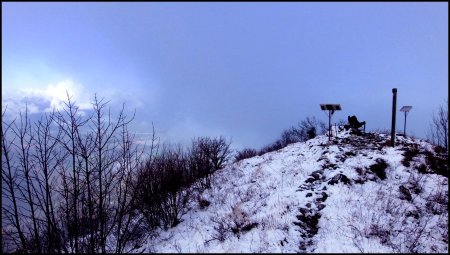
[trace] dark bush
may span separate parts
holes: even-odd
[[[362,169],[364,168],[358,167],[356,167],[355,170],[359,175],[362,175],[366,172]]]
[[[257,150],[249,148],[246,148],[236,154],[234,162],[237,162],[241,160],[253,157],[258,155],[258,154]]]
[[[187,162],[186,156],[180,147],[174,149],[165,146],[160,153],[150,160],[147,161],[140,171],[138,175],[136,187],[136,202],[135,207],[145,216],[148,226],[152,229],[163,225],[165,228],[172,227],[178,224],[183,213],[188,200],[189,192],[188,186],[191,178]]]
[[[444,147],[440,146],[435,146],[434,148],[434,152],[440,154],[447,153],[446,149]]]
[[[356,156],[356,153],[353,151],[347,151],[346,150],[345,155],[351,157]]]
[[[141,168],[136,180],[135,188],[136,197],[134,208],[138,209],[145,217],[148,227],[151,229],[161,226],[166,228],[173,227],[180,223],[181,217],[185,212],[186,206],[192,189],[192,185],[195,184],[204,189],[211,187],[211,179],[212,173],[221,168],[228,162],[231,152],[229,148],[230,144],[223,137],[217,138],[202,137],[193,140],[191,148],[186,153],[180,146],[176,147],[164,146],[158,154],[147,160]],[[203,201],[200,206],[209,206],[209,201]]]
[[[301,142],[306,141],[315,137],[319,134],[324,134],[326,131],[326,124],[318,120],[314,117],[307,117],[307,118],[299,123],[295,127],[291,127],[291,129],[289,129],[289,132],[297,142]]]
[[[189,167],[191,171],[193,179],[196,180],[201,178],[205,178],[201,182],[203,188],[211,188],[211,174],[220,169],[224,167],[229,160],[231,154],[230,143],[222,136],[218,138],[201,137],[193,140],[189,154]]]
[[[266,153],[276,151],[284,147],[283,143],[279,140],[275,142],[262,148],[259,152],[258,155],[260,156]]]
[[[420,164],[420,165],[416,167],[416,168],[418,172],[423,174],[426,173],[427,173],[427,168],[425,164]]]
[[[381,243],[384,244],[390,242],[390,231],[388,230],[384,227],[380,225],[372,224],[371,223],[369,230],[370,230],[368,234],[370,236],[372,236],[380,238]]]
[[[289,128],[291,129],[284,130],[281,134],[281,138],[279,139],[280,143],[284,145],[283,147],[289,144],[295,143],[301,141],[293,128]]]
[[[193,142],[188,155],[188,163],[190,171],[191,177],[191,184],[198,180],[198,183],[201,189],[209,188],[211,182],[210,178],[210,174],[214,171],[214,167],[212,163],[209,158],[208,154],[204,151],[201,148],[196,142]]]
[[[278,150],[285,147],[290,144],[299,142],[303,142],[313,138],[320,134],[324,134],[326,131],[326,127],[324,123],[318,120],[314,117],[307,117],[306,119],[297,124],[297,126],[292,126],[291,128],[284,130],[281,134],[281,138],[270,144],[264,147],[259,151],[258,155],[262,155],[266,153]]]
[[[406,146],[405,151],[403,154],[404,157],[401,162],[406,167],[410,167],[410,162],[413,158],[419,154],[419,149],[414,147],[410,148],[411,147],[407,147]]]
[[[444,154],[438,154],[436,155],[432,153],[434,152],[428,151],[425,152],[426,163],[431,170],[437,174],[447,177],[448,177],[448,155]]]
[[[209,158],[213,165],[215,171],[223,168],[230,158],[231,151],[230,146],[231,142],[228,141],[222,136],[218,138],[213,138],[205,137],[197,139],[197,143],[200,148],[209,156]]]
[[[204,199],[201,199],[198,201],[200,209],[203,209],[209,206],[210,204],[210,202],[209,201]]]
[[[448,191],[438,191],[438,192],[431,194],[427,199],[427,201],[425,205],[428,212],[432,213],[436,215],[440,215],[446,212],[448,212]]]
[[[254,223],[250,223],[243,226],[241,230],[244,232],[250,231],[252,229],[258,226],[258,223],[252,222]]]
[[[378,162],[370,166],[370,170],[382,180],[384,180],[386,177],[386,169],[388,166],[388,165],[384,159],[379,158],[375,160]]]
[[[159,205],[162,199],[161,192],[161,181],[159,180],[159,176],[155,169],[151,160],[147,160],[140,170],[136,179],[135,184],[135,188],[134,193],[136,194],[136,198],[134,202],[133,207],[137,210],[142,213],[146,220],[147,225],[151,229],[155,228],[161,224],[160,210]]]

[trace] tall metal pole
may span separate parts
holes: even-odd
[[[329,133],[328,131],[329,135],[329,142],[331,139],[331,131],[332,133],[331,128],[331,110],[329,110]]]
[[[405,110],[404,115],[405,113],[404,124],[404,137],[406,137],[406,121],[407,113]]]
[[[391,134],[391,146],[394,147],[395,145],[395,134],[396,110],[396,104],[397,92],[397,88],[393,88],[392,90],[393,94],[392,115],[392,119]]]

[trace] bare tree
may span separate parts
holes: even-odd
[[[216,139],[204,138],[197,141],[196,150],[203,159],[197,162],[205,165],[195,171],[191,169],[190,159],[181,146],[158,152],[154,131],[149,155],[144,162],[144,149],[134,142],[134,136],[129,132],[128,125],[135,117],[127,118],[123,106],[115,117],[104,100],[94,99],[90,113],[82,112],[68,94],[67,100],[61,110],[42,115],[40,119],[33,123],[27,111],[21,113],[18,119],[10,122],[2,120],[2,195],[9,203],[2,203],[2,215],[8,227],[2,229],[2,237],[6,236],[12,243],[8,251],[25,252],[70,253],[129,252],[142,243],[144,235],[143,220],[148,218],[154,226],[172,227],[180,222],[191,189],[190,185],[206,175],[210,177],[213,172],[223,167],[228,160],[230,152],[229,143],[223,138]],[[151,213],[144,218],[139,213],[146,210]]]
[[[440,105],[437,114],[433,113],[432,117],[432,121],[430,125],[428,135],[427,135],[429,140],[434,144],[438,146],[442,146],[447,152],[448,154],[448,143],[449,139],[448,132],[448,101],[447,99],[445,105]]]
[[[26,251],[26,239],[19,218],[20,217],[19,213],[17,193],[16,192],[18,188],[18,176],[13,165],[14,163],[12,157],[13,149],[12,147],[15,141],[15,137],[10,137],[10,132],[14,124],[14,120],[10,122],[4,121],[6,109],[2,113],[2,133],[1,138],[2,160],[2,199],[4,200],[2,204],[2,230],[7,227],[5,223],[13,227],[15,230],[8,231],[7,236],[12,238],[7,241],[15,241],[15,247],[22,247],[22,251]],[[17,242],[15,236],[19,236],[20,243]],[[2,231],[3,240],[6,237]],[[2,243],[3,249],[6,243]]]
[[[93,131],[95,135],[94,144],[96,154],[94,166],[97,172],[98,184],[98,209],[100,226],[99,235],[101,252],[106,254],[106,239],[112,230],[114,225],[110,221],[108,214],[114,210],[112,199],[114,199],[113,190],[115,182],[118,177],[118,172],[115,168],[115,164],[120,158],[120,154],[118,154],[116,148],[120,145],[120,141],[117,136],[120,129],[129,124],[132,120],[127,120],[124,111],[124,105],[114,121],[109,110],[106,116],[105,108],[107,103],[103,99],[99,100],[96,95],[93,104],[94,114],[94,118],[92,119]]]
[[[79,163],[81,166],[82,181],[80,183],[81,187],[80,189],[83,201],[81,201],[82,211],[82,217],[85,219],[82,225],[84,232],[89,232],[89,239],[88,244],[83,245],[87,252],[94,253],[96,245],[98,241],[96,237],[96,231],[98,226],[97,221],[97,215],[93,212],[96,205],[94,196],[95,186],[93,182],[94,177],[93,176],[92,157],[94,153],[94,137],[91,131],[82,133],[80,129],[76,129],[77,147],[79,148],[79,152],[81,159],[79,159]],[[93,116],[89,116],[85,121],[90,121]]]
[[[34,175],[37,179],[36,184],[38,187],[38,193],[35,199],[38,203],[40,209],[44,214],[43,224],[45,225],[45,235],[46,247],[45,251],[48,253],[53,252],[61,252],[62,247],[63,245],[60,238],[60,233],[57,224],[55,213],[54,196],[53,194],[56,183],[56,172],[61,159],[62,154],[58,147],[58,140],[61,134],[61,129],[51,130],[55,112],[54,111],[49,114],[45,114],[35,125],[34,132],[34,142],[35,146],[32,155],[37,165],[34,169]]]
[[[118,173],[116,181],[114,193],[116,197],[116,204],[113,218],[116,241],[115,253],[123,253],[126,245],[132,242],[139,242],[143,235],[141,225],[143,218],[138,218],[134,206],[137,197],[133,185],[139,169],[142,165],[142,160],[144,152],[144,148],[138,148],[134,142],[134,136],[129,133],[127,125],[128,122],[121,126],[121,132],[119,136],[121,140],[118,149],[119,156],[117,161],[118,165]],[[153,134],[151,153],[153,152],[154,132]]]
[[[19,117],[20,124],[18,125],[14,124],[13,132],[18,139],[18,143],[15,145],[19,163],[19,168],[15,170],[20,172],[25,182],[25,190],[21,189],[18,189],[24,202],[28,205],[27,211],[30,213],[28,217],[31,221],[32,226],[31,235],[30,250],[37,252],[42,252],[41,247],[38,224],[36,204],[34,200],[36,194],[33,180],[32,171],[35,166],[35,162],[31,159],[31,149],[33,145],[33,139],[34,139],[28,114],[28,109],[27,106],[24,113],[20,112]]]
[[[27,109],[20,113],[18,120],[8,122],[2,118],[2,196],[7,203],[2,203],[3,226],[2,231],[2,247],[9,246],[7,251],[61,253],[90,253],[115,251],[122,254],[131,242],[140,242],[143,235],[141,220],[135,212],[133,186],[137,171],[140,167],[143,151],[134,143],[127,126],[133,118],[127,119],[123,107],[116,119],[106,109],[106,102],[94,98],[92,116],[80,111],[75,102],[67,94],[67,101],[61,110],[42,115],[33,125]],[[116,244],[107,245],[106,240],[114,234]],[[2,117],[6,115],[6,109],[2,112]]]
[[[80,252],[79,240],[80,228],[79,222],[80,186],[80,177],[81,167],[78,163],[81,154],[79,146],[79,131],[88,121],[88,119],[83,119],[79,111],[79,107],[72,100],[67,92],[67,102],[64,102],[63,112],[57,112],[56,119],[58,125],[62,133],[58,140],[60,146],[62,146],[69,155],[71,160],[68,167],[63,169],[63,196],[67,205],[66,206],[66,213],[67,225],[71,249],[76,253]],[[71,169],[71,176],[67,175],[65,172],[66,169]]]

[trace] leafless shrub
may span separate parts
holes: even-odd
[[[214,229],[215,231],[213,235],[211,240],[218,240],[222,242],[229,238],[233,234],[238,238],[240,238],[241,234],[251,230],[259,225],[258,223],[251,220],[249,215],[241,208],[240,204],[237,204],[231,207],[231,211],[223,216],[215,215],[217,216],[211,219],[214,223]]]
[[[248,217],[247,213],[242,210],[239,205],[237,205],[232,207],[232,212],[229,216],[231,219],[232,225],[231,229],[234,234],[237,235],[238,239],[240,236],[240,231],[241,233],[243,227],[248,223]]]
[[[212,239],[208,241],[217,240],[223,242],[228,238],[230,237],[231,233],[231,227],[229,224],[229,223],[218,217],[215,217],[210,220],[214,223],[213,229],[214,227],[214,232],[212,235]]]
[[[440,215],[445,213],[446,211],[448,214],[448,190],[444,190],[442,185],[438,185],[438,186],[435,191],[430,194],[429,195],[426,199],[426,205],[425,205],[428,212],[432,213],[434,215]]]
[[[423,187],[426,176],[427,175],[415,173],[416,172],[412,171],[409,176],[407,184],[406,184],[409,189],[409,190],[413,191],[414,194],[419,194],[423,191]],[[420,173],[421,173],[421,171],[417,171]]]

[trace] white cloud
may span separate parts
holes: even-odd
[[[47,109],[48,110],[53,108],[60,109],[64,106],[63,102],[67,101],[67,95],[72,96],[75,101],[78,101],[77,104],[81,109],[89,109],[91,106],[87,98],[83,98],[83,87],[79,84],[75,83],[72,79],[67,79],[55,84],[51,84],[43,91],[36,91],[49,99],[51,108]]]
[[[17,113],[25,110],[25,106],[27,106],[30,113],[47,112],[54,110],[52,109],[61,110],[64,106],[64,102],[67,102],[67,93],[71,98],[71,100],[75,102],[80,111],[86,110],[92,108],[89,97],[81,83],[75,83],[72,79],[68,78],[55,83],[49,84],[45,87],[39,87],[37,88],[29,87],[7,90],[3,99],[3,108],[8,107],[8,112]]]

